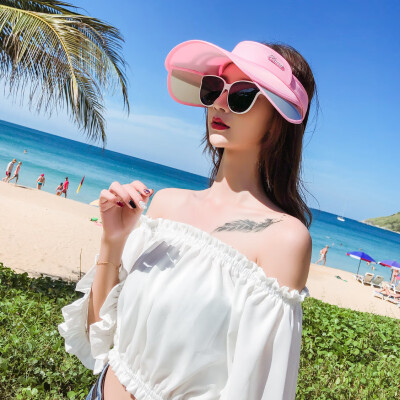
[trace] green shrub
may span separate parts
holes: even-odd
[[[298,384],[297,399],[400,399],[400,320],[333,306],[313,298],[307,298],[303,304],[304,313],[302,347]]]
[[[73,399],[84,399],[96,378],[75,357],[65,353],[63,340],[58,333],[57,326],[62,321],[61,308],[80,297],[74,290],[75,283],[43,277],[30,279],[27,274],[17,274],[0,264],[0,399],[38,399],[42,400]],[[339,308],[308,297],[303,304],[304,313],[302,346],[297,394],[297,399],[335,399],[400,399],[400,320]]]
[[[27,274],[17,274],[0,264],[0,399],[41,399],[84,399],[95,379],[90,371],[81,365],[77,358],[66,353],[64,347],[64,339],[58,334],[57,325],[62,321],[61,308],[79,297],[74,291],[75,284],[46,277],[35,278],[29,278]]]

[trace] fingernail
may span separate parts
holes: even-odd
[[[151,193],[150,192],[150,190],[146,189],[144,189],[144,192],[147,194]]]
[[[145,202],[143,201],[139,201],[139,205],[143,210],[147,209],[147,206]]]
[[[129,203],[132,208],[136,208],[136,206],[134,202],[132,201],[134,200],[130,200]]]
[[[125,205],[121,202],[119,200],[116,204],[121,207],[122,207]]]

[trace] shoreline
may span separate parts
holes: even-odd
[[[100,217],[99,209],[94,206],[31,188],[0,182],[0,214],[3,228],[0,232],[0,242],[4,244],[0,249],[0,262],[17,272],[26,272],[31,276],[45,275],[50,277],[76,281],[79,277],[80,265],[82,273],[86,273],[93,264],[99,247],[102,231],[101,227],[89,219]],[[309,277],[306,285],[312,297],[340,307],[387,316],[400,319],[400,307],[373,296],[374,287],[363,285],[355,280],[351,272],[311,263]],[[342,279],[335,278],[339,275]]]

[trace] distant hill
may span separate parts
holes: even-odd
[[[373,218],[371,218],[361,221],[362,222],[371,225],[386,229],[400,233],[400,212],[397,213],[389,216]]]

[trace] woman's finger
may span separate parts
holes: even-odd
[[[131,194],[127,192],[125,185],[124,186],[122,185],[118,182],[113,182],[110,186],[109,191],[116,196],[120,198],[123,203],[130,209],[132,209],[132,210],[137,208],[137,206],[135,202],[135,198],[132,198]],[[137,202],[139,201],[138,199]]]
[[[129,186],[133,187],[138,191],[139,191],[142,196],[149,197],[154,193],[154,191],[153,189],[149,189],[145,184],[140,181],[136,180],[137,181],[133,181]]]
[[[99,202],[99,207],[102,211],[106,211],[108,210],[117,204],[118,206],[119,199],[113,194],[110,191],[103,189],[100,195]]]
[[[148,195],[142,195],[137,189],[137,187],[133,187],[133,185],[129,184],[123,186],[125,187],[125,188],[133,200],[136,206],[141,207],[139,208],[143,210],[147,208],[146,202],[147,203],[148,201]]]
[[[114,201],[112,200],[116,197],[114,195],[107,190],[105,189],[103,189],[100,194],[99,200],[99,204],[103,204],[107,202],[108,201]]]

